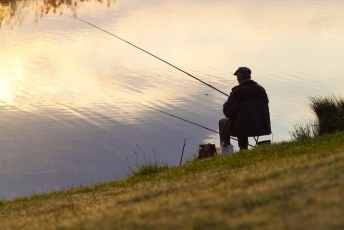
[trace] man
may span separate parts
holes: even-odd
[[[246,67],[240,67],[234,74],[237,78],[239,85],[233,88],[228,99],[223,106],[223,112],[226,118],[224,118],[219,121],[220,138],[220,144],[224,147],[230,144],[230,136],[234,136],[238,138],[238,144],[241,150],[248,150],[248,137],[255,137],[272,134],[271,133],[270,114],[268,104],[269,102],[268,97],[264,88],[251,79],[251,70]]]

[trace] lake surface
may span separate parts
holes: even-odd
[[[211,1],[197,0],[182,1],[178,0],[133,0],[109,2],[79,2],[72,0],[62,2],[33,0],[23,1],[0,0],[0,111],[0,198],[7,199],[126,177],[128,169],[126,157],[134,169],[138,152],[138,163],[144,163],[142,151],[147,160],[154,160],[154,150],[158,160],[166,161],[173,166],[179,165],[184,138],[188,138],[183,159],[190,158],[197,150],[198,145],[205,142],[220,143],[217,134],[192,125],[126,100],[134,100],[218,131],[218,120],[223,117],[222,106],[227,97],[156,59],[109,35],[82,22],[60,14],[71,14],[102,28],[158,56],[227,93],[237,84],[234,72],[240,66],[246,66],[252,69],[252,79],[265,87],[269,97],[274,142],[290,139],[289,133],[295,124],[304,123],[315,118],[307,106],[307,97],[316,95],[343,94],[344,84],[344,1],[319,1],[215,0]],[[260,140],[272,139],[271,135]]]

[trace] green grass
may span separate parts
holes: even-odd
[[[135,152],[136,158],[136,162],[135,164],[136,168],[132,168],[130,163],[125,157],[124,159],[128,164],[128,168],[129,172],[127,173],[126,171],[127,176],[130,177],[144,176],[164,171],[170,168],[167,162],[162,162],[157,159],[155,150],[153,149],[152,148],[155,157],[154,162],[150,161],[147,161],[146,158],[145,154],[142,150],[139,145],[136,144],[137,148]],[[138,155],[140,152],[144,160],[144,164],[139,164],[138,159]]]
[[[148,162],[140,165],[139,164],[135,170],[131,170],[129,173],[130,176],[143,176],[156,173],[161,172],[168,169],[169,167],[167,162],[161,162],[157,161],[151,162],[150,161]]]
[[[190,161],[181,167],[170,168],[153,173],[140,173],[132,176],[125,180],[99,184],[41,195],[36,195],[11,201],[0,201],[0,229],[344,229],[344,132],[290,142],[285,142],[258,147],[252,150],[198,161]]]

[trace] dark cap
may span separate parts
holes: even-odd
[[[245,67],[239,67],[238,69],[234,74],[234,75],[241,74],[246,76],[250,76],[251,74],[251,70],[249,68]]]

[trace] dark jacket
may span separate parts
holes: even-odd
[[[228,100],[224,103],[223,108],[223,112],[225,116],[229,119],[222,129],[221,132],[231,136],[240,137],[250,137],[257,136],[270,135],[271,131],[270,116],[268,104],[269,102],[268,97],[264,88],[252,80],[248,80],[243,83],[233,88]]]

